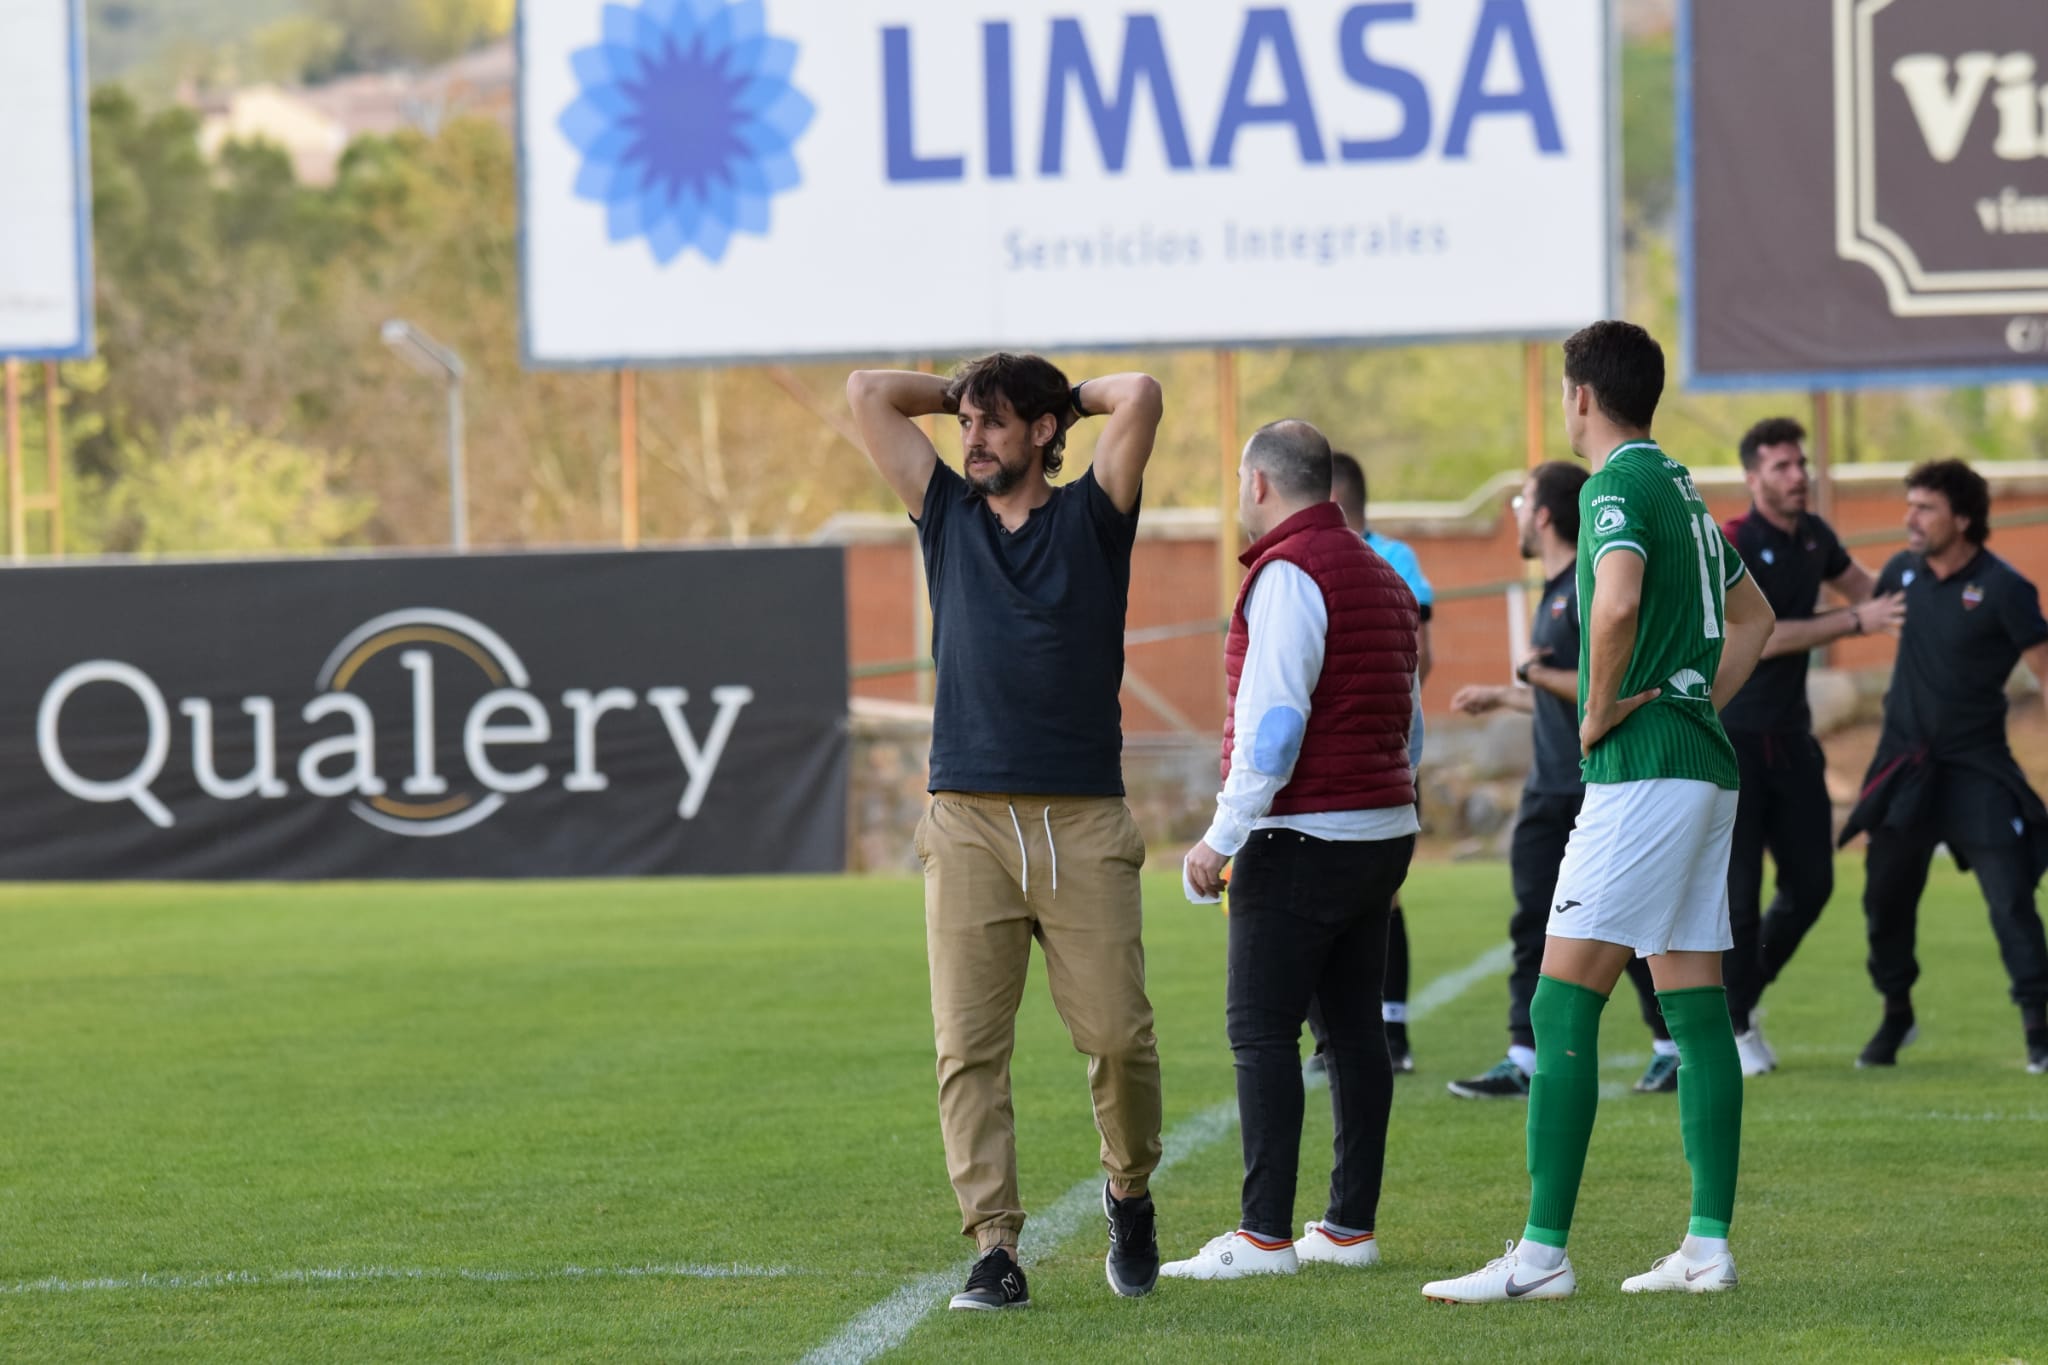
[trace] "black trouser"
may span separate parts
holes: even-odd
[[[1825,780],[1825,755],[1812,734],[1767,735],[1735,731],[1728,734],[1738,757],[1741,787],[1727,875],[1732,946],[1724,955],[1723,971],[1731,1020],[1738,1034],[1750,1028],[1750,1017],[1765,987],[1775,980],[1824,909],[1833,889],[1833,811]],[[1775,869],[1775,893],[1767,913],[1762,911],[1763,855],[1768,849]]]
[[[1388,931],[1387,962],[1384,981],[1383,1000],[1394,1002],[1407,1002],[1410,986],[1410,962],[1409,941],[1403,912],[1397,901],[1390,911]]]
[[[1257,830],[1236,856],[1230,895],[1226,1029],[1234,1055],[1245,1169],[1240,1226],[1263,1237],[1291,1239],[1304,1098],[1299,1046],[1311,999],[1317,999],[1329,1034],[1325,1055],[1336,1130],[1327,1221],[1357,1231],[1373,1230],[1381,1184],[1393,1079],[1380,1010],[1390,901],[1404,880],[1414,848],[1414,835],[1384,841],[1326,842],[1284,829]]]
[[[1865,913],[1869,947],[1868,970],[1876,989],[1889,1001],[1905,1002],[1920,972],[1915,954],[1917,912],[1935,848],[1944,837],[1937,823],[1906,829],[1878,829],[1871,833],[1866,854]],[[1946,839],[1974,871],[1988,905],[1991,923],[2011,985],[2011,999],[2025,1010],[2048,1004],[2048,946],[2035,902],[2035,885],[2030,852],[2024,838],[2010,837],[1983,842]]]
[[[1528,1010],[1537,985],[1557,878],[1569,837],[1583,801],[1583,793],[1539,793],[1525,790],[1520,804],[1510,850],[1511,881],[1516,907],[1509,926],[1513,955],[1508,1022],[1511,1046],[1535,1046]],[[1637,991],[1643,1018],[1658,1039],[1670,1037],[1656,1002],[1654,985],[1645,959],[1631,958],[1626,970]]]

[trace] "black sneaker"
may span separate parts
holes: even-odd
[[[1459,1097],[1479,1099],[1526,1099],[1529,1094],[1529,1078],[1513,1061],[1504,1059],[1487,1073],[1477,1077],[1449,1082],[1447,1087],[1450,1093]]]
[[[1155,1208],[1148,1194],[1140,1194],[1124,1200],[1115,1200],[1106,1181],[1102,1202],[1108,1223],[1109,1248],[1105,1263],[1108,1282],[1117,1295],[1128,1297],[1142,1296],[1152,1291],[1159,1275],[1160,1259],[1156,1238]]]
[[[974,1263],[964,1290],[951,1298],[949,1308],[956,1310],[986,1311],[1028,1307],[1030,1302],[1024,1272],[1005,1248],[997,1246],[985,1253]]]
[[[2030,1074],[2048,1074],[2048,1027],[2026,1029],[2026,1042],[2028,1054],[2028,1062],[2027,1069]]]
[[[1390,1059],[1393,1071],[1397,1074],[1415,1072],[1415,1065],[1409,1042],[1406,1023],[1388,1022],[1385,1027]]]
[[[1632,1088],[1637,1093],[1675,1093],[1678,1088],[1678,1075],[1682,1059],[1674,1055],[1653,1053],[1645,1071]]]
[[[1856,1062],[1858,1068],[1896,1065],[1898,1051],[1918,1038],[1913,1012],[1888,1012],[1882,1018],[1877,1030],[1866,1044]]]

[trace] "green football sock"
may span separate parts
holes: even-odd
[[[1598,1105],[1598,1037],[1600,1016],[1608,998],[1583,986],[1542,975],[1532,999],[1530,1013],[1538,1064],[1530,1085],[1527,1131],[1528,1168],[1532,1184],[1530,1210],[1523,1240],[1562,1249],[1566,1244]]]
[[[1722,986],[1658,992],[1658,1000],[1682,1059],[1678,1077],[1680,1122],[1685,1154],[1692,1171],[1693,1197],[1689,1234],[1727,1239],[1734,1206],[1739,1160],[1743,1090],[1741,1067]]]

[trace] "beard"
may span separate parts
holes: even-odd
[[[989,457],[995,459],[996,469],[994,473],[980,476],[968,475],[969,486],[985,498],[1000,498],[1013,491],[1024,479],[1028,471],[1028,465],[1011,466],[1001,461],[1000,457]]]

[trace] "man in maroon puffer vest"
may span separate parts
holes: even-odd
[[[1184,859],[1184,879],[1191,898],[1216,898],[1225,863],[1234,857],[1228,945],[1227,1030],[1235,1058],[1245,1171],[1240,1224],[1189,1259],[1161,1266],[1162,1275],[1201,1280],[1294,1271],[1302,1260],[1361,1266],[1379,1260],[1374,1235],[1393,1073],[1380,1012],[1390,905],[1406,874],[1418,829],[1408,743],[1420,621],[1416,598],[1392,567],[1350,530],[1331,496],[1331,452],[1323,434],[1304,422],[1284,421],[1260,429],[1245,448],[1240,470],[1240,515],[1252,540],[1226,650],[1230,703],[1223,744],[1224,785],[1211,829]],[[1324,1217],[1293,1236],[1293,1209],[1304,1096],[1298,1044],[1311,999],[1319,999],[1329,1035],[1325,1056],[1336,1130],[1330,1200]]]

